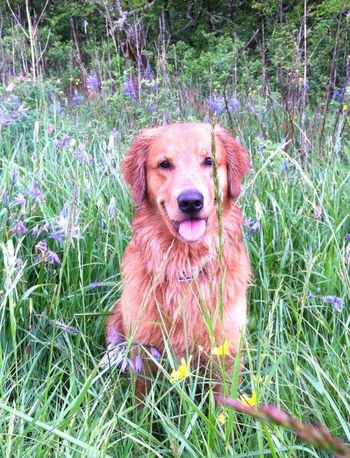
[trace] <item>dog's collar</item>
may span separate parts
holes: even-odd
[[[201,259],[200,263],[192,268],[190,272],[182,272],[179,274],[179,278],[178,278],[180,282],[190,282],[195,279],[197,279],[199,275],[205,271],[205,268],[207,264],[211,261],[212,257],[212,255],[207,255]]]

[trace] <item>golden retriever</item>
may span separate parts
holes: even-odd
[[[240,192],[241,180],[249,170],[248,152],[224,128],[217,126],[213,129],[209,124],[193,122],[167,125],[145,130],[133,142],[121,166],[122,172],[137,206],[132,224],[133,236],[126,250],[122,265],[124,287],[122,294],[107,322],[107,339],[117,333],[143,345],[163,350],[166,338],[178,359],[190,354],[206,363],[211,356],[213,347],[229,343],[229,355],[235,356],[241,334],[245,332],[247,317],[246,293],[250,275],[250,265],[241,234],[242,215],[236,201]],[[215,141],[215,158],[220,198],[215,192],[212,149]],[[224,283],[221,308],[219,302],[220,279]],[[221,225],[218,222],[217,200],[221,201]],[[141,384],[138,388],[138,394],[142,397],[145,387]],[[220,257],[220,238],[223,246]]]

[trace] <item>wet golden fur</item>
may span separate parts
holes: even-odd
[[[164,339],[168,339],[177,357],[181,358],[190,352],[195,358],[200,350],[203,360],[210,355],[213,344],[220,345],[228,338],[230,342],[230,354],[235,355],[241,333],[245,331],[247,318],[246,301],[246,292],[250,275],[249,262],[241,233],[242,215],[236,201],[240,191],[241,180],[248,170],[249,164],[246,151],[228,132],[219,126],[215,126],[216,159],[222,199],[223,253],[224,286],[222,320],[217,309],[219,290],[220,267],[217,254],[218,244],[218,229],[212,168],[202,164],[206,157],[211,156],[212,131],[209,124],[199,123],[185,123],[164,126],[147,130],[141,133],[132,144],[122,165],[122,171],[137,207],[132,224],[133,236],[126,250],[122,266],[124,287],[121,298],[117,303],[107,323],[107,337],[117,332],[143,344],[164,350]],[[195,242],[186,242],[180,236],[172,222],[184,219],[176,200],[181,190],[196,188],[204,195],[204,206],[201,214],[206,220],[206,229],[202,238]],[[159,163],[164,160],[170,160],[174,167],[170,170],[160,170]],[[214,320],[214,343],[210,338],[207,321]]]

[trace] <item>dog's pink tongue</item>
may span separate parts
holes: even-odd
[[[193,242],[199,239],[204,233],[206,228],[206,224],[205,220],[195,219],[191,220],[186,220],[181,222],[179,226],[179,233],[183,239],[189,242]]]

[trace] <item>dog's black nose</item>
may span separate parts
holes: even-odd
[[[199,212],[203,207],[203,195],[195,190],[188,190],[190,191],[185,191],[180,194],[177,199],[179,208],[184,213],[188,215],[192,214],[193,215]]]

